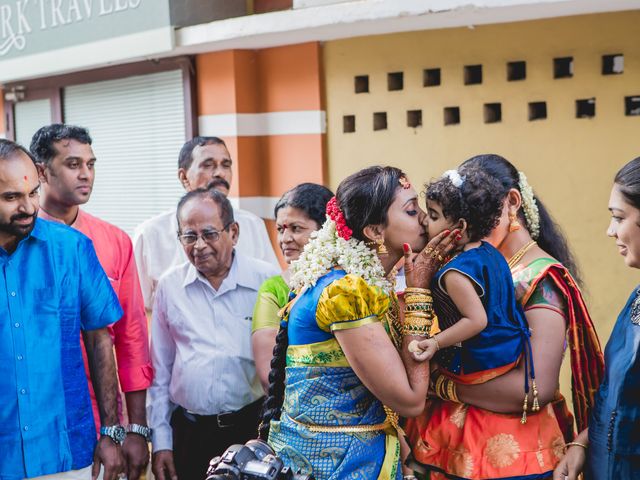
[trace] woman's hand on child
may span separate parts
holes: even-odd
[[[409,244],[404,243],[404,263],[405,275],[407,286],[412,287],[429,288],[432,278],[456,247],[456,239],[461,234],[459,230],[450,231],[446,230],[431,239],[425,248],[419,253],[415,254],[412,250]]]

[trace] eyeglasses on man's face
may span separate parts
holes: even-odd
[[[230,222],[224,226],[224,228],[220,231],[214,229],[210,229],[204,230],[199,234],[191,232],[186,233],[178,232],[178,238],[181,244],[185,246],[191,246],[197,243],[198,238],[202,238],[205,243],[211,244],[217,242],[221,236],[222,232],[227,231],[229,227],[233,222]]]

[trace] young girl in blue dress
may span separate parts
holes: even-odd
[[[533,411],[538,410],[533,367],[530,363],[529,329],[521,307],[516,300],[510,268],[501,253],[487,242],[482,241],[498,223],[503,199],[494,179],[478,169],[468,168],[460,171],[451,170],[427,186],[428,231],[430,238],[445,230],[459,229],[461,233],[458,242],[461,247],[456,255],[441,268],[432,281],[431,291],[441,332],[414,345],[416,360],[435,359],[444,378],[436,382],[436,392],[446,393],[445,382],[447,377],[457,382],[470,384],[483,383],[512,369],[522,361],[528,363],[527,374],[523,379],[524,393],[528,392],[530,379],[533,387]],[[523,423],[526,419],[527,405],[524,405]]]

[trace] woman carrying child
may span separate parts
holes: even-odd
[[[548,479],[563,453],[565,442],[573,439],[572,420],[558,394],[559,372],[565,345],[565,334],[568,329],[574,376],[579,376],[573,385],[578,423],[584,425],[602,369],[602,354],[593,326],[575,281],[560,261],[574,265],[565,241],[542,204],[533,194],[524,176],[505,160],[495,155],[483,155],[469,160],[457,171],[463,182],[459,194],[463,206],[453,212],[448,198],[441,198],[442,213],[454,225],[463,222],[469,225],[479,222],[473,215],[489,205],[483,214],[495,222],[485,238],[508,262],[516,289],[515,299],[523,307],[530,334],[517,352],[506,344],[487,343],[485,355],[467,356],[461,354],[463,373],[481,372],[479,376],[451,374],[448,370],[436,380],[436,398],[430,401],[422,416],[409,422],[407,429],[411,439],[415,460],[433,473],[431,478],[492,479]],[[498,297],[491,300],[484,298],[483,305],[490,319],[496,304],[498,311],[513,312],[513,297],[499,289]],[[478,169],[492,177],[492,182],[465,183],[466,177],[476,178]],[[500,286],[507,278],[509,269],[489,272],[489,267],[481,270],[488,277],[500,277]],[[468,299],[450,298],[463,315]],[[439,344],[446,343],[446,329],[436,337]],[[516,365],[511,364],[514,355],[521,355]],[[475,298],[481,298],[482,291],[476,290]],[[445,351],[438,356],[448,359]]]
[[[280,458],[295,471],[313,475],[318,480],[366,479],[399,480],[403,478],[400,457],[401,451],[396,414],[409,417],[419,414],[423,409],[427,393],[429,377],[428,363],[414,361],[408,351],[408,344],[431,327],[431,299],[426,292],[433,275],[453,248],[455,232],[430,239],[429,247],[435,255],[423,254],[427,241],[424,225],[425,214],[419,207],[417,194],[401,170],[391,167],[371,167],[355,173],[340,183],[335,196],[327,206],[327,219],[319,232],[307,243],[301,256],[292,265],[291,286],[297,297],[285,308],[274,351],[269,389],[260,435],[268,440]],[[389,273],[404,255],[408,287],[403,300],[414,310],[405,313],[399,308]],[[422,252],[414,257],[411,251]]]

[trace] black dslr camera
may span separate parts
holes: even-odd
[[[232,445],[220,456],[212,459],[208,468],[206,480],[314,480],[312,475],[299,474],[295,473],[280,460],[268,444],[260,440],[250,440],[244,445]]]

